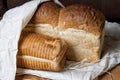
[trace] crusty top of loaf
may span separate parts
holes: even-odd
[[[46,2],[42,4],[41,4],[39,8],[38,8],[31,21],[33,23],[46,24],[51,24],[53,27],[58,25],[59,12],[61,8],[61,7],[53,2]]]
[[[32,22],[36,24],[49,24],[53,26],[53,27],[57,27],[64,30],[64,29],[71,28],[82,30],[84,30],[84,31],[92,33],[96,35],[101,35],[104,27],[105,19],[104,15],[98,10],[93,8],[90,6],[82,4],[76,4],[68,6],[64,8],[61,8],[60,6],[53,2],[46,2],[42,4],[41,4],[39,8],[38,8],[31,21]]]
[[[95,9],[90,6],[85,5],[81,4],[77,4],[69,6],[68,6],[62,9],[61,8],[59,19],[59,25],[58,23],[59,28],[65,29],[68,28],[74,28],[84,30],[86,31],[94,34],[97,35],[101,34],[104,27],[105,18],[103,14],[98,10]]]

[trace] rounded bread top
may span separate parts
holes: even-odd
[[[80,4],[76,4],[74,5],[68,6],[60,10],[59,21],[58,27],[62,29],[71,28],[79,29],[84,30],[86,31],[94,34],[97,35],[101,34],[104,27],[105,19],[104,15],[98,10],[91,7],[91,6]]]
[[[59,14],[61,7],[55,3],[53,2],[46,2],[44,3],[39,6],[32,19],[31,22],[36,24],[40,23],[38,24],[50,24],[54,27],[58,25]]]
[[[64,8],[61,7],[57,4],[53,2],[46,2],[42,4],[38,7],[38,8],[36,12],[31,20],[32,23],[39,24],[49,24],[53,26],[54,27],[58,27],[59,29],[63,29],[63,30],[65,29],[72,28],[80,30],[84,30],[84,31],[92,33],[96,35],[101,35],[104,27],[105,22],[105,18],[103,14],[98,10],[93,8],[93,7],[87,5],[81,4],[76,4],[68,6]]]

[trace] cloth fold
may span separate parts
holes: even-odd
[[[38,5],[40,4],[38,3],[41,3],[45,1],[48,1],[46,0],[33,0],[35,1],[31,1],[19,7],[17,7],[6,12],[4,16],[3,15],[3,19],[0,22],[0,80],[13,80],[15,79],[16,69],[16,56],[18,49],[18,41],[22,30],[31,18],[36,10]]]

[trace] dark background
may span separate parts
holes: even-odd
[[[82,3],[86,4],[91,5],[96,8],[97,8],[102,11],[108,21],[120,22],[120,0],[60,0],[65,6],[72,5],[70,4]],[[19,6],[28,1],[31,1],[29,0],[0,0],[0,16],[2,16],[6,10],[7,11],[9,9],[13,8],[17,6]]]

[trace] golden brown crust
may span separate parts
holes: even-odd
[[[18,55],[27,55],[36,57],[41,58],[52,60],[55,59],[59,54],[60,56],[60,50],[61,52],[62,45],[61,45],[62,43],[60,39],[47,36],[42,34],[32,33],[27,32],[23,32],[21,35],[20,42],[19,40],[19,45],[18,50],[19,48],[18,53],[19,51]]]
[[[17,67],[25,68],[32,69],[44,70],[55,71],[62,71],[64,69],[65,59],[65,55],[62,59],[59,63],[53,61],[47,62],[48,61],[43,61],[31,59],[31,57],[29,58],[24,58],[24,55],[20,56],[21,55],[17,55]],[[29,57],[29,56],[28,55],[28,57]],[[34,58],[35,58],[35,57],[34,56]]]
[[[17,59],[17,63],[18,67],[20,67],[34,69],[48,70],[55,71],[61,71],[63,69],[65,61],[66,55],[67,45],[65,41],[58,38],[55,38],[47,36],[42,34],[34,33],[26,32],[22,32],[19,43],[19,45]]]
[[[74,4],[76,5],[72,5],[64,8],[60,10],[59,22],[58,26],[63,29],[70,28],[74,28],[84,30],[97,35],[101,34],[104,27],[105,18],[103,14],[99,11],[89,6],[80,4]]]
[[[31,21],[31,22],[35,23],[44,24],[50,24],[54,27],[56,27],[58,24],[59,12],[61,8],[61,7],[53,2],[46,2],[41,5],[40,6],[37,10]]]

